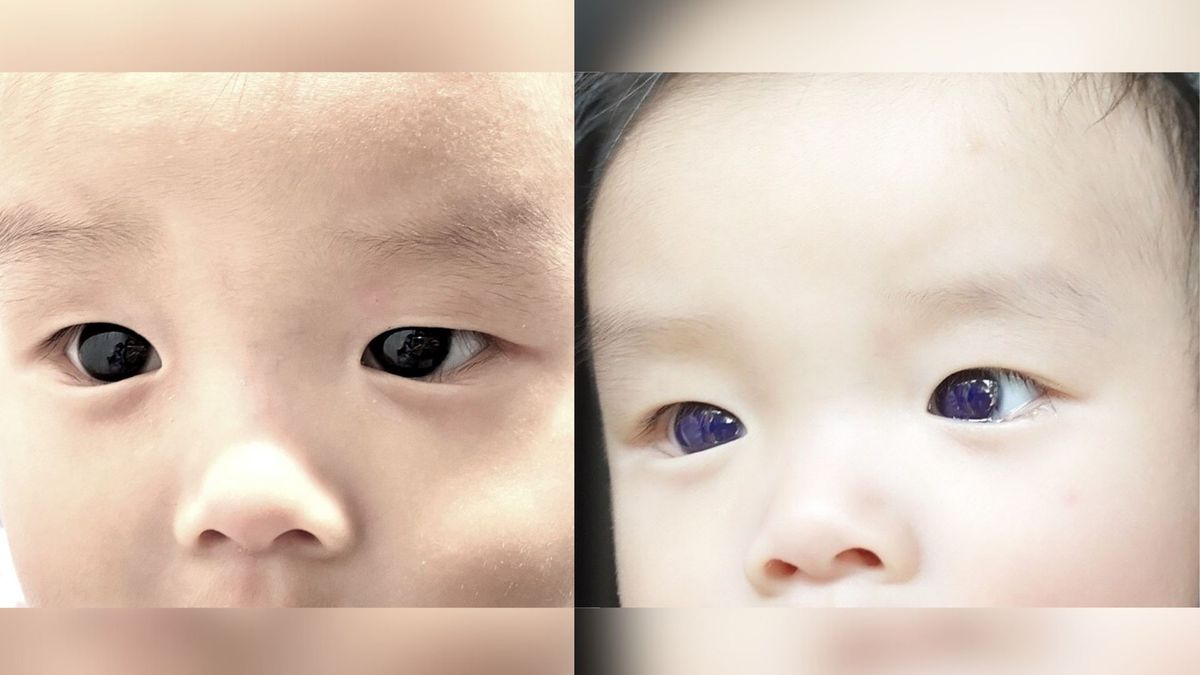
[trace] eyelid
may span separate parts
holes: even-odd
[[[82,324],[77,324],[59,329],[43,341],[40,346],[40,350],[44,352],[50,352],[63,345],[65,341],[71,333],[82,329]]]

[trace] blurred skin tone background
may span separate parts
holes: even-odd
[[[569,604],[573,587],[572,457],[573,360],[570,217],[571,95],[570,74],[449,74],[161,74],[6,76],[0,84],[0,375],[0,512],[27,601],[33,606],[537,606]],[[99,382],[80,367],[79,338],[53,339],[62,329],[96,322],[117,324],[141,336],[155,356],[117,381]],[[421,377],[382,370],[369,346],[399,325],[447,328],[450,353]]]
[[[1194,642],[1200,630],[1200,615],[1181,609],[1060,610],[635,610],[623,609],[610,614],[610,634],[618,640],[625,673],[632,675],[720,675],[732,672],[748,672],[757,675],[1077,675],[1084,672],[1090,675],[1184,675],[1198,671],[1200,658]]]
[[[777,71],[927,71],[1028,70],[1152,71],[1200,69],[1195,31],[1200,22],[1200,4],[1190,0],[1152,0],[1136,3],[1113,0],[1074,0],[995,2],[955,2],[951,0],[578,0],[576,12],[576,66],[577,70],[754,72]]]
[[[100,3],[77,0],[0,0],[0,69],[56,71],[69,70],[402,70],[571,71],[573,62],[572,0],[507,0],[503,2],[386,0],[320,0],[240,2],[233,0],[199,3],[122,0]]]
[[[441,610],[400,610],[362,609],[326,611],[240,611],[98,610],[7,613],[0,617],[0,668],[25,675],[283,675],[322,675],[335,672],[344,675],[378,675],[413,672],[422,675],[569,675],[572,671],[573,616],[570,609]]]

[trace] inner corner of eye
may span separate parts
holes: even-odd
[[[630,443],[637,445],[649,443],[655,441],[654,437],[659,431],[664,421],[673,414],[674,405],[658,408],[637,418],[631,433],[628,435]]]

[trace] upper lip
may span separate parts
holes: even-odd
[[[189,605],[217,607],[298,607],[306,604],[297,592],[296,584],[292,580],[293,570],[283,561],[273,556],[263,557],[247,555],[239,555],[233,558],[212,563],[218,566],[218,570],[208,570],[200,579],[192,578],[188,584],[194,591]]]

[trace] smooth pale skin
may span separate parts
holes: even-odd
[[[761,675],[926,675],[1118,675],[1134,672],[1150,675],[1182,675],[1195,672],[1200,663],[1193,643],[1200,619],[1194,612],[1168,609],[958,610],[773,610],[725,608],[644,612],[615,623],[614,630],[622,638],[625,671],[635,675],[715,675],[749,667]]]
[[[26,205],[76,218],[95,213],[149,239],[149,246],[102,249],[77,241],[62,254],[9,264],[0,273],[0,512],[30,605],[286,605],[555,605],[569,602],[573,586],[572,471],[571,108],[569,75],[441,75],[100,75],[10,78],[4,82],[5,119],[0,128],[0,209]],[[390,328],[413,325],[476,331],[497,337],[497,348],[435,382],[409,381],[360,364],[368,341]],[[137,330],[161,353],[162,369],[114,384],[83,387],[66,358],[38,346],[61,327],[107,321]],[[408,242],[386,258],[367,250],[397,230],[405,230]],[[467,223],[488,233],[484,252],[460,249]]]
[[[596,368],[612,476],[619,589],[623,605],[1194,605],[1197,601],[1197,374],[1194,299],[1185,288],[1187,205],[1158,140],[1148,137],[1142,109],[1130,100],[1096,124],[1109,100],[1105,81],[1084,81],[1071,95],[1066,77],[725,77],[686,77],[669,84],[627,135],[600,187],[587,245],[587,290],[591,322],[635,326],[632,334],[597,339]],[[997,425],[954,422],[927,413],[931,393],[946,376],[975,366],[1020,370],[1049,386],[1048,401],[1035,412]],[[698,454],[681,457],[662,424],[649,432],[644,421],[662,407],[685,400],[710,403],[738,415],[748,431],[742,439]],[[980,289],[1005,275],[1028,279],[1001,299]]]

